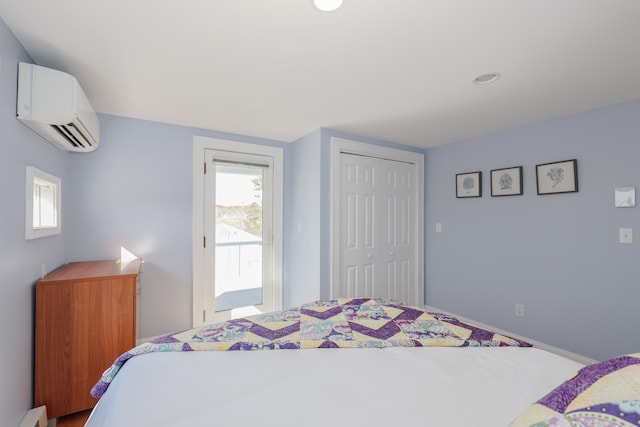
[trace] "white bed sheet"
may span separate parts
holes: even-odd
[[[90,427],[199,426],[399,426],[403,425],[442,426],[506,427],[523,410],[565,380],[584,365],[536,348],[501,347],[497,348],[420,348],[390,347],[382,349],[316,349],[260,351],[153,353],[135,357],[126,363],[92,413],[86,425]]]

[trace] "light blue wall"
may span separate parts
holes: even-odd
[[[321,185],[321,131],[317,130],[291,144],[290,173],[285,179],[285,190],[288,202],[285,212],[290,212],[289,221],[285,221],[285,229],[289,237],[286,242],[284,255],[286,272],[284,279],[286,291],[283,303],[285,308],[297,306],[310,301],[320,299],[321,278],[320,273],[320,241],[321,199],[320,195]]]
[[[382,141],[345,134],[325,129],[319,130],[290,144],[269,140],[100,114],[102,130],[101,145],[92,153],[73,153],[69,155],[67,189],[69,204],[67,218],[72,225],[65,234],[68,261],[75,261],[118,258],[121,245],[144,259],[139,336],[145,337],[163,334],[192,327],[192,139],[197,135],[282,147],[285,159],[284,230],[284,270],[283,305],[289,307],[329,296],[330,214],[330,139],[335,136],[358,141],[419,152],[423,150]],[[297,231],[298,221],[302,231]]]
[[[640,258],[640,208],[613,208],[614,188],[618,186],[640,186],[640,100],[524,127],[481,138],[452,144],[429,150],[426,165],[426,261],[426,303],[449,311],[596,359],[601,359],[640,350],[640,294],[638,262]],[[535,165],[574,158],[578,161],[579,193],[540,196],[536,194]],[[524,196],[491,198],[489,185],[489,170],[520,165],[524,166]],[[454,177],[457,172],[483,171],[483,197],[476,199],[455,199]],[[630,246],[617,243],[619,227],[634,228],[636,241]],[[525,304],[525,318],[514,316],[515,303]],[[442,222],[442,233],[434,233],[435,222]]]
[[[251,143],[282,147],[287,162],[289,145],[281,142],[101,114],[102,141],[96,151],[89,153],[75,153],[70,156],[68,188],[70,204],[68,216],[73,225],[67,233],[67,258],[74,261],[118,258],[121,245],[145,260],[141,279],[142,287],[139,337],[148,337],[192,327],[192,170],[193,136],[197,135]]]
[[[0,183],[1,217],[0,226],[0,324],[3,328],[0,356],[0,418],[2,425],[17,426],[28,409],[32,407],[33,356],[34,282],[40,278],[42,264],[47,264],[50,271],[65,262],[65,243],[63,235],[25,241],[25,166],[31,165],[62,178],[62,192],[63,216],[66,212],[67,188],[66,153],[60,152],[16,119],[17,62],[33,62],[1,19],[0,21]],[[63,232],[71,227],[65,215],[62,221]]]

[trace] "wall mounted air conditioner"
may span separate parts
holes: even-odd
[[[98,118],[87,98],[75,77],[60,71],[36,65],[20,62],[18,73],[17,118],[56,147],[63,150],[79,152],[87,152],[95,150],[99,144],[100,128]]]

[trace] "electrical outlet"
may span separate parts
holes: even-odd
[[[515,304],[515,315],[519,317],[524,317],[525,314],[524,309],[524,305],[522,304]]]

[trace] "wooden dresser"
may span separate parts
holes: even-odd
[[[46,405],[49,418],[55,418],[94,407],[98,400],[90,396],[91,389],[117,357],[136,345],[136,302],[137,282],[141,261],[137,259],[126,265],[113,261],[99,261],[70,263],[59,268],[36,283],[35,341],[35,406]]]

